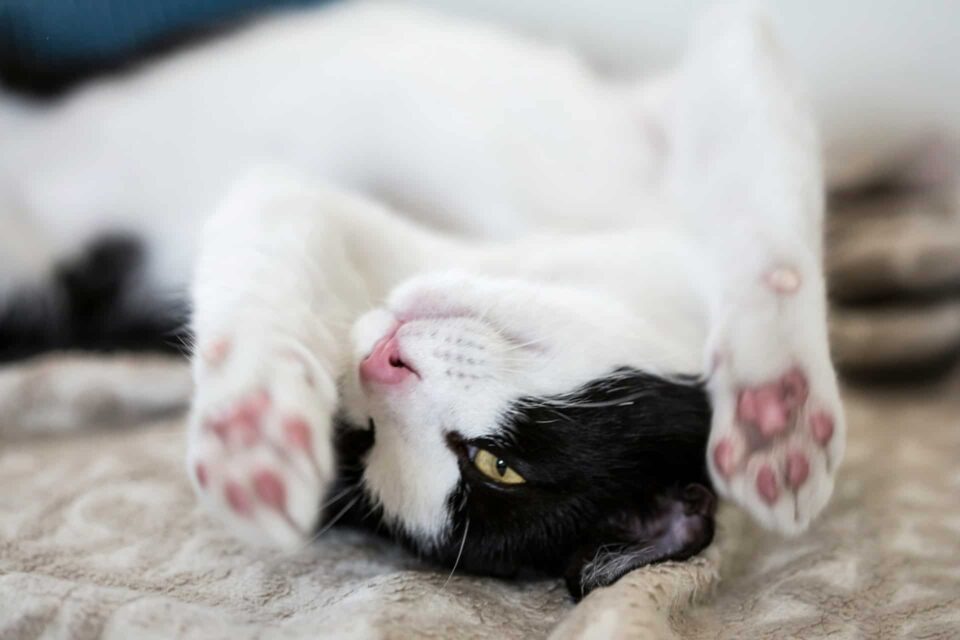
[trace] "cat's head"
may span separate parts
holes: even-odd
[[[665,559],[689,557],[712,539],[714,499],[708,489],[705,454],[710,412],[702,385],[667,368],[676,356],[675,345],[611,297],[581,290],[540,286],[516,280],[445,274],[417,278],[394,292],[385,308],[363,317],[354,330],[355,359],[351,421],[373,427],[372,445],[362,455],[362,486],[377,515],[398,538],[422,554],[464,571],[500,575],[536,574],[565,575],[575,597],[613,581],[634,567]]]

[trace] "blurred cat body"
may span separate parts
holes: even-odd
[[[653,171],[640,107],[624,97],[634,88],[605,85],[569,52],[503,36],[497,29],[449,20],[424,12],[389,6],[363,6],[281,15],[223,40],[160,61],[145,72],[84,87],[61,103],[35,114],[20,110],[1,125],[0,184],[5,218],[16,218],[25,228],[4,235],[14,247],[3,247],[3,255],[30,254],[22,263],[4,264],[3,272],[38,278],[49,276],[49,265],[110,229],[123,229],[144,237],[175,238],[174,242],[154,245],[143,275],[150,289],[182,290],[189,277],[200,222],[245,167],[280,162],[313,177],[392,203],[419,221],[474,237],[503,239],[541,230],[589,230],[619,226],[642,217]]]

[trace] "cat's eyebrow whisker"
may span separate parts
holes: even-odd
[[[492,326],[497,326],[490,319],[490,314],[494,306],[497,302],[497,299],[495,297],[491,297],[490,301],[484,309],[478,311],[477,315],[480,320]]]
[[[599,381],[592,391],[601,394],[601,400],[588,399],[583,396],[583,390],[577,390],[561,395],[546,397],[524,397],[516,401],[512,407],[518,411],[524,409],[537,409],[552,413],[564,421],[570,421],[576,419],[564,411],[579,409],[598,409],[629,406],[637,403],[656,399],[657,393],[648,388],[637,388],[631,383],[629,373],[616,371],[606,379]],[[674,375],[668,379],[672,383],[688,387],[695,387],[703,384],[702,378],[695,376]],[[537,424],[551,424],[558,420],[538,420]],[[508,418],[513,414],[508,410],[504,415]]]
[[[505,362],[501,362],[501,364],[495,372],[495,374],[520,374],[524,372],[524,368],[519,366],[511,366],[510,360]]]
[[[512,356],[516,354],[522,354],[529,351],[529,347],[526,345],[512,343],[505,346],[501,347],[500,352],[505,356]]]
[[[546,421],[547,423],[553,423],[562,421],[565,422],[573,422],[574,418],[561,412],[559,409],[546,403],[531,400],[526,406],[532,408],[536,408],[548,411],[558,417],[558,420]],[[540,425],[546,422],[537,421]]]
[[[506,344],[500,349],[505,353],[511,353],[521,351],[526,351],[540,346],[548,342],[548,338],[544,337],[540,338],[533,338],[521,341],[498,329],[495,325],[491,325]]]
[[[542,338],[532,338],[523,342],[511,341],[507,349],[511,351],[526,350],[532,347],[540,346],[548,341],[548,339],[544,337]]]
[[[650,396],[651,392],[647,389],[642,389],[626,395],[612,398],[608,400],[596,401],[589,402],[575,399],[566,400],[562,398],[553,398],[545,399],[539,402],[539,406],[565,408],[600,408],[625,405],[631,404]]]
[[[544,338],[535,338],[524,341],[519,341],[500,328],[500,324],[491,320],[491,313],[494,306],[500,302],[494,298],[485,308],[476,312],[476,317],[481,321],[490,327],[508,343],[503,351],[517,351],[527,349],[539,345],[547,340]]]

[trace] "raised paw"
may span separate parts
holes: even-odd
[[[251,541],[293,547],[310,538],[315,528],[324,494],[332,478],[333,461],[329,439],[330,415],[321,405],[308,377],[290,367],[273,367],[267,382],[249,387],[238,393],[229,393],[237,379],[220,378],[213,372],[198,384],[221,388],[212,394],[199,388],[190,423],[188,466],[199,495],[206,506],[222,517],[233,530]]]
[[[720,370],[711,384],[715,415],[709,443],[708,466],[718,491],[736,501],[767,527],[788,534],[795,534],[804,530],[825,505],[832,492],[834,475],[843,451],[843,419],[831,371],[820,389],[813,385],[805,368],[794,367],[775,379],[760,384],[738,385]]]

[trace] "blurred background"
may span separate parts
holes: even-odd
[[[902,145],[922,135],[956,137],[960,118],[960,88],[954,63],[960,51],[955,32],[960,10],[952,0],[930,0],[914,6],[895,0],[851,0],[847,2],[775,0],[761,3],[775,21],[779,37],[809,85],[830,148],[827,156],[832,165],[844,165],[844,180],[855,180],[863,169],[854,167],[851,146],[902,150]],[[29,2],[6,0],[0,4],[0,72],[6,84],[41,93],[53,93],[86,76],[118,68],[134,59],[157,54],[182,44],[234,28],[263,12],[332,3],[336,0],[172,0],[154,3],[132,3],[119,0],[33,0]],[[406,0],[399,3],[423,5],[508,26],[546,40],[568,44],[606,73],[640,78],[677,61],[695,18],[715,2],[696,0],[665,2],[626,0],[555,2],[548,0]]]

